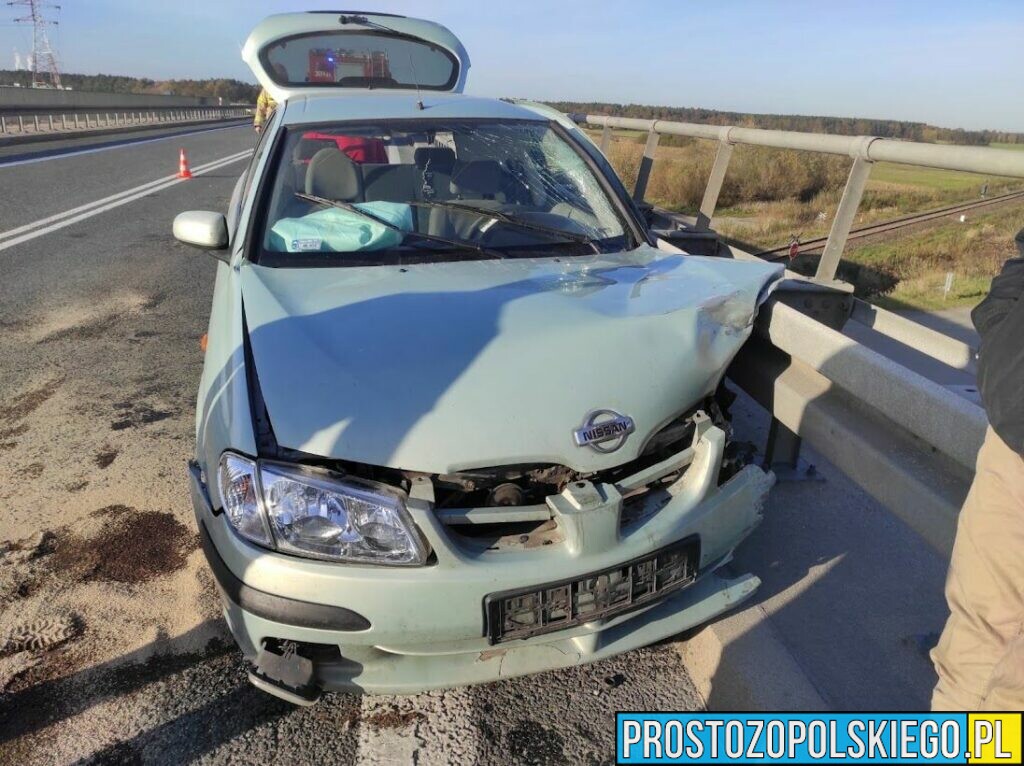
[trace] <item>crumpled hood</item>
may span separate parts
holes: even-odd
[[[715,388],[729,362],[749,335],[754,313],[783,269],[767,264],[666,253],[645,246],[635,251],[583,260],[519,259],[362,268],[269,268],[245,264],[241,267],[244,308],[259,382],[278,444],[322,456],[433,473],[518,463],[556,463],[586,472],[611,467],[637,457],[648,437]],[[606,454],[575,444],[574,434],[589,413],[602,408],[633,418],[636,430],[617,451]]]

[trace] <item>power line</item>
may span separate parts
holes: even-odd
[[[44,11],[49,8],[59,12],[61,6],[42,0],[6,0],[9,6],[27,8],[26,15],[13,19],[16,24],[33,24],[33,48],[31,57],[32,87],[46,87],[61,88],[60,73],[56,55],[50,43],[47,31],[47,26],[58,26],[58,20],[46,18]],[[49,78],[48,82],[43,78]]]

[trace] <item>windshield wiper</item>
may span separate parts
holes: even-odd
[[[585,235],[566,231],[556,228],[530,222],[500,211],[496,211],[458,202],[448,201],[409,201],[405,204],[421,207],[449,209],[472,213],[527,230],[535,231],[548,236],[588,245],[598,254],[602,252],[594,240]]]
[[[351,203],[333,200],[301,192],[295,192],[295,197],[313,203],[345,210],[356,214],[394,231],[399,232],[405,237],[442,244],[462,250],[471,250],[485,256],[500,258],[506,258],[505,254],[500,251],[485,247],[477,243],[468,240],[452,239],[442,236],[425,234],[415,231],[406,230]]]

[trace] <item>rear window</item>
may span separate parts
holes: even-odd
[[[417,38],[367,31],[337,31],[302,35],[280,40],[266,47],[261,55],[264,66],[274,81],[281,86],[318,86],[368,88],[419,88],[433,90],[450,90],[458,78],[458,61],[451,52]]]

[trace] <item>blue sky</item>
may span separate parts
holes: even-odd
[[[594,100],[703,107],[738,111],[876,117],[925,121],[944,126],[1024,131],[1024,0],[957,0],[760,0],[644,0],[616,1],[458,0],[359,0],[354,7],[420,16],[442,22],[464,40],[473,61],[467,90],[476,94],[571,100]],[[157,78],[227,76],[253,80],[239,56],[239,47],[254,24],[269,12],[344,7],[348,0],[289,2],[282,0],[62,0],[61,24],[52,36],[66,70],[139,75]],[[13,50],[29,51],[30,33],[9,23],[14,11],[0,4],[0,69],[13,66]]]

